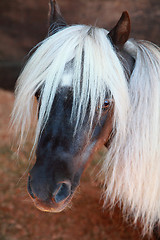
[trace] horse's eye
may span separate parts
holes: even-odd
[[[112,102],[112,100],[110,99],[105,99],[104,103],[102,107],[102,110],[107,110],[110,106]]]
[[[35,93],[35,97],[37,98],[37,102],[39,100],[40,96],[40,90],[39,90]]]

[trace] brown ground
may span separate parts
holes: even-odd
[[[17,160],[15,154],[11,151],[9,142],[8,125],[9,117],[14,99],[13,94],[0,90],[0,240],[123,240],[140,240],[140,230],[134,228],[123,221],[121,213],[117,207],[112,215],[107,208],[104,212],[102,209],[102,202],[99,201],[101,192],[99,185],[94,179],[95,174],[93,174],[93,164],[85,173],[82,178],[81,185],[79,190],[72,202],[72,207],[61,213],[55,214],[41,212],[34,207],[27,194],[26,185],[27,174],[26,173],[28,165],[29,143],[20,155],[19,160]]]

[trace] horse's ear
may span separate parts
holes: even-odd
[[[56,1],[57,0],[50,0],[49,9],[49,35],[51,35],[57,32],[61,29],[67,26],[66,22],[65,21],[60,12],[59,6],[58,5]]]
[[[112,41],[115,46],[119,47],[123,47],[123,46],[128,39],[129,37],[131,27],[130,24],[130,19],[129,15],[127,11],[123,12],[121,17],[116,25],[108,34],[108,35]]]

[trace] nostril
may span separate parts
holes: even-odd
[[[54,197],[55,202],[58,203],[66,199],[70,196],[71,192],[71,186],[70,182],[63,182],[58,190],[58,191]]]
[[[31,185],[31,178],[29,174],[28,178],[28,182],[27,186],[28,192],[33,199],[35,199],[35,197],[32,190]]]

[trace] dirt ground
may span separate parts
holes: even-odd
[[[92,164],[82,177],[81,185],[72,201],[72,206],[63,212],[57,214],[41,212],[34,207],[27,193],[26,187],[28,164],[29,149],[31,144],[27,143],[26,148],[20,153],[18,161],[15,153],[11,150],[10,143],[10,135],[8,132],[8,124],[11,110],[13,105],[14,97],[12,93],[0,90],[0,240],[123,240],[141,240],[140,228],[135,228],[128,223],[124,222],[121,212],[117,207],[112,213],[107,209],[103,210],[103,203],[100,199],[101,195],[101,189],[98,183],[95,179],[94,164]],[[147,237],[143,239],[148,239]]]

